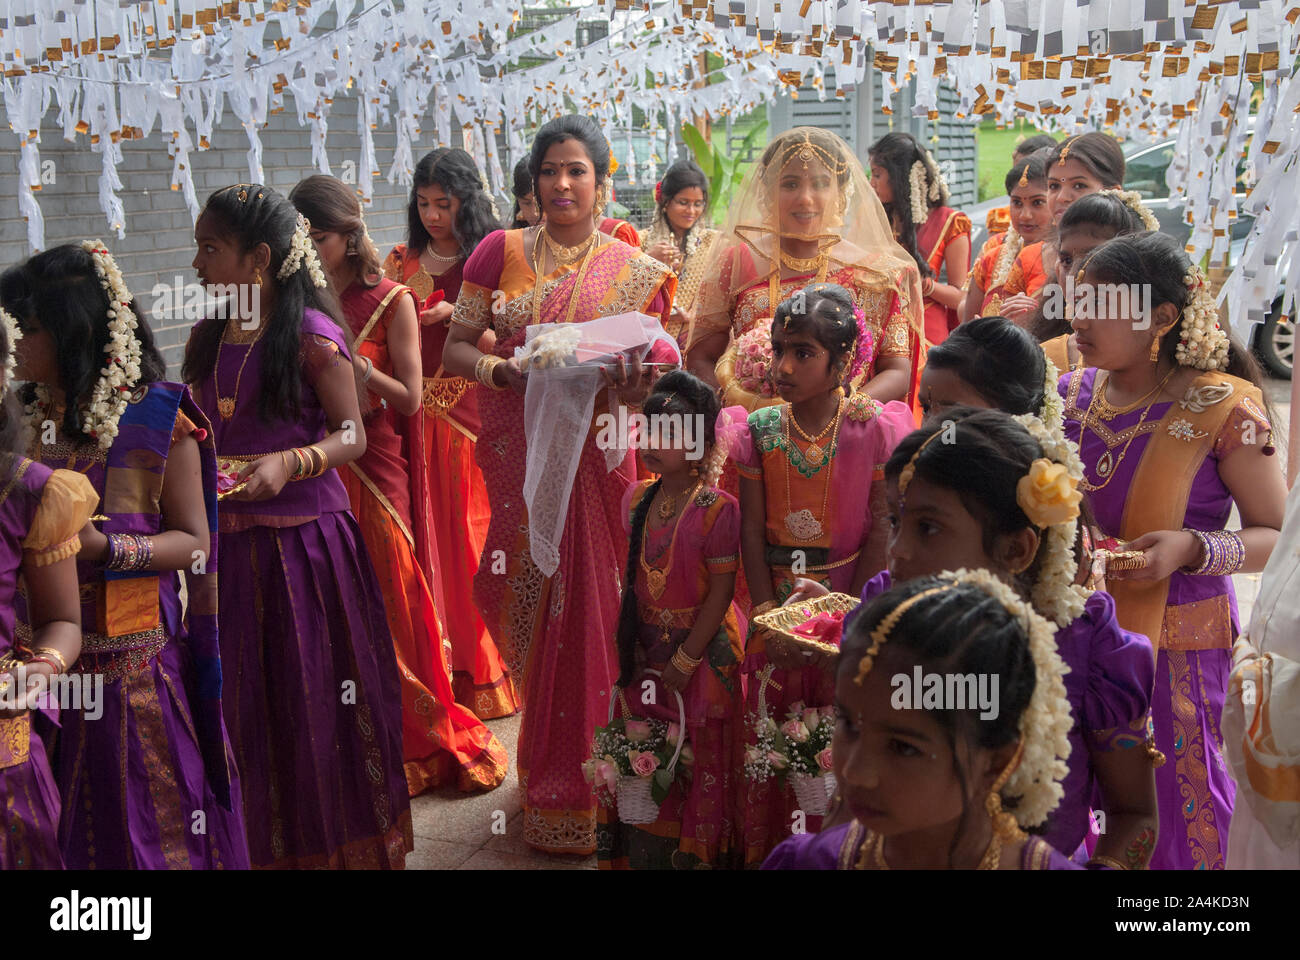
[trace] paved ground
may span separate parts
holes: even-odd
[[[508,778],[499,788],[487,794],[461,794],[452,787],[429,792],[412,800],[416,849],[407,859],[407,869],[596,869],[595,857],[550,856],[531,849],[522,840],[522,815],[517,776],[512,763]],[[1266,390],[1274,411],[1278,436],[1284,436],[1289,416],[1289,383],[1270,381]],[[521,719],[517,716],[488,722],[488,726],[502,742],[513,761]],[[1258,573],[1234,577],[1243,621],[1247,622],[1259,585]],[[1235,515],[1228,528],[1238,525]]]

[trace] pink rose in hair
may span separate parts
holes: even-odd
[[[636,743],[640,743],[649,740],[652,734],[651,724],[646,721],[636,720],[628,720],[625,724],[624,733],[629,742]]]
[[[656,756],[649,752],[634,752],[629,752],[629,759],[634,773],[641,777],[650,777],[660,765]]]

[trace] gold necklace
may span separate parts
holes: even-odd
[[[1160,392],[1179,367],[1175,366],[1154,389],[1138,401],[1151,397],[1117,459],[1113,458],[1109,446],[1094,467],[1095,474],[1105,479],[1099,484],[1094,484],[1088,481],[1086,476],[1080,479],[1080,485],[1086,492],[1096,492],[1105,488],[1116,474],[1125,457],[1130,446],[1137,436],[1151,409],[1159,399]],[[1081,426],[1081,441],[1083,428],[1091,429],[1095,436],[1105,444],[1105,440],[1096,428],[1098,421],[1093,412],[1094,404],[1102,390],[1094,389]]]
[[[543,228],[542,233],[545,243],[557,265],[566,265],[576,261],[586,254],[591,246],[598,239],[598,231],[594,231],[584,240],[574,246],[565,246],[560,244],[552,238],[548,232]]]
[[[225,330],[219,338],[217,356],[213,371],[214,392],[216,393],[218,412],[223,420],[228,420],[233,417],[245,366],[267,325],[261,324],[257,334],[250,343],[238,370],[237,375],[234,395],[229,397],[221,397],[219,383],[217,378],[222,346],[225,340]]]
[[[459,260],[460,256],[459,252],[451,256],[444,256],[436,252],[431,244],[426,246],[423,252],[429,256],[433,260],[444,263],[453,263]]]
[[[1107,398],[1109,379],[1108,374],[1102,381],[1100,388],[1095,390],[1094,394],[1097,400],[1098,410],[1097,416],[1102,420],[1110,420],[1117,416],[1129,413],[1162,388],[1169,378],[1168,376],[1136,401],[1123,407],[1112,405]]]
[[[534,325],[541,324],[542,294],[545,276],[540,256],[540,248],[543,238],[550,242],[544,226],[538,228],[538,234],[534,241],[533,256],[535,279],[532,300],[532,321]],[[570,295],[564,323],[572,323],[576,311],[580,289],[594,255],[600,246],[598,233],[594,232],[589,237],[590,245],[583,256],[573,288]]]
[[[775,238],[780,264],[797,273],[803,274],[815,272],[813,283],[824,283],[827,279],[830,259],[826,249],[820,250],[817,256],[805,259],[795,258],[785,252],[780,246],[781,236],[778,231]],[[782,286],[780,266],[774,264],[769,280],[769,315],[773,317],[780,300],[779,294]]]
[[[692,489],[682,510],[675,521],[668,548],[661,557],[666,557],[666,562],[660,567],[657,560],[653,566],[646,560],[646,542],[648,538],[648,523],[643,530],[640,557],[640,565],[646,576],[647,586],[652,598],[657,601],[666,587],[668,574],[671,569],[676,538],[685,510],[701,487],[701,483],[697,483]]]
[[[877,869],[884,870],[890,870],[884,856],[884,838],[868,830],[868,837],[865,843],[857,865],[860,870],[864,868],[867,855],[871,855]],[[981,859],[977,869],[982,870],[996,870],[1000,868],[1001,850],[1002,845],[1000,836],[994,832],[987,848]]]
[[[808,542],[819,540],[825,532],[822,520],[826,515],[833,471],[833,458],[837,449],[839,428],[845,403],[842,399],[832,422],[833,429],[829,449],[826,453],[823,499],[819,516],[815,516],[806,508],[788,512],[784,519],[785,528],[798,540]],[[789,424],[793,419],[792,405],[787,405],[784,429],[785,452],[784,465],[787,507],[792,507],[790,483],[791,448],[798,449],[790,435]],[[803,456],[808,459],[806,451]]]
[[[810,435],[802,429],[794,415],[792,405],[789,414],[789,420],[799,435],[810,444],[803,453],[805,457],[813,466],[821,466],[825,459],[825,453],[818,443],[837,425],[844,404],[844,400],[841,400],[833,417],[828,421],[826,426],[815,436]]]
[[[660,502],[657,511],[660,518],[666,522],[676,514],[678,507],[678,498],[681,494],[670,495],[661,487],[659,492]]]
[[[782,248],[780,252],[780,259],[782,264],[791,270],[801,273],[819,272],[825,266],[827,259],[826,253],[821,250],[814,256],[810,258],[797,258],[787,252]]]

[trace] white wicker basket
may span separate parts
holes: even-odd
[[[659,815],[659,804],[652,799],[653,778],[630,775],[619,775],[616,793],[618,815],[621,822],[632,825],[641,825],[655,822]],[[674,771],[686,737],[686,721],[683,701],[679,692],[673,691],[678,706],[679,718],[679,738],[674,752],[666,769],[670,772]],[[622,696],[620,690],[611,698],[609,721],[613,720],[617,702]],[[661,676],[659,671],[646,669],[645,673]]]
[[[810,816],[823,816],[827,813],[830,799],[835,789],[835,782],[833,774],[828,773],[814,776],[798,775],[791,775],[790,780],[800,809]]]

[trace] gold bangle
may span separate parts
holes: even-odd
[[[319,477],[328,470],[328,458],[326,454],[319,445],[313,445],[308,448],[314,455],[319,456],[319,467],[310,475],[313,477]]]
[[[64,674],[68,673],[68,665],[66,659],[57,649],[47,646],[35,648],[31,651],[31,658],[50,657],[58,661],[59,673]]]
[[[1105,866],[1111,867],[1117,870],[1129,870],[1130,868],[1114,858],[1107,856],[1098,854],[1094,854],[1089,861],[1090,864],[1094,863]]]
[[[506,388],[497,385],[494,379],[495,368],[506,361],[502,358],[491,354],[484,353],[476,363],[475,376],[480,384],[492,390],[502,390]]]
[[[703,657],[698,658],[692,657],[686,652],[684,644],[680,644],[676,649],[670,660],[680,669],[686,667],[693,670],[699,666],[703,661]]]

